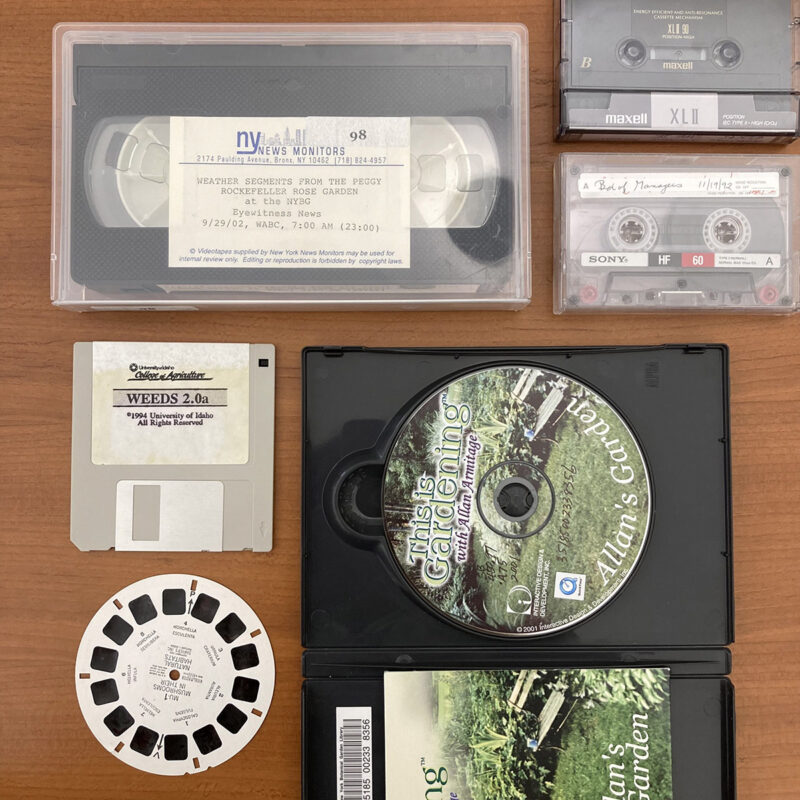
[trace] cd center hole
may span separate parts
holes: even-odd
[[[739,226],[734,220],[728,219],[724,219],[719,221],[715,227],[715,234],[718,241],[724,244],[731,244],[737,241],[740,236],[740,230]]]
[[[645,228],[641,221],[633,218],[624,221],[620,227],[620,238],[628,244],[638,244],[643,240],[645,233]]]
[[[529,486],[521,482],[510,482],[503,486],[497,494],[497,503],[502,512],[510,519],[520,519],[528,516],[536,501],[535,495]]]
[[[176,669],[172,669],[169,673],[169,677],[171,680],[176,681],[180,678],[180,672]]]

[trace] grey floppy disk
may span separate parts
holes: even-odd
[[[272,542],[275,347],[267,344],[216,343],[81,342],[74,345],[71,519],[71,540],[80,550],[175,551],[271,550]]]

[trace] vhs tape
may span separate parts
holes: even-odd
[[[556,0],[556,16],[560,23],[560,52],[557,56],[557,137],[562,138],[642,138],[701,137],[789,140],[798,136],[797,21],[800,5],[794,0],[703,0],[688,5],[681,0]]]
[[[713,311],[790,312],[796,310],[798,299],[797,208],[800,160],[794,156],[641,155],[563,154],[556,165],[555,204],[557,211],[554,265],[555,311]]]
[[[115,308],[332,308],[445,306],[519,308],[530,298],[527,32],[519,25],[174,25],[59,25],[55,32],[55,198],[53,224],[53,302],[79,311]]]
[[[383,800],[413,796],[470,800],[486,797],[548,798],[635,797],[682,800],[699,797],[711,800],[732,800],[735,796],[735,732],[734,689],[728,677],[731,657],[726,650],[572,651],[541,649],[534,654],[507,647],[480,654],[446,651],[383,651],[364,654],[343,652],[305,653],[303,695],[303,800],[368,797]]]
[[[81,550],[173,551],[272,550],[275,349],[273,345],[227,343],[81,342],[74,345],[72,444],[71,541]]]
[[[311,348],[304,353],[303,642],[307,648],[488,648],[497,639],[535,649],[544,637],[548,647],[614,647],[725,646],[733,637],[727,349],[723,346],[672,346],[660,347],[472,350]]]

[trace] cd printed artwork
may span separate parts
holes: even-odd
[[[386,533],[399,570],[421,598],[449,620],[478,632],[529,637],[566,628],[594,613],[623,588],[647,542],[651,503],[648,471],[635,437],[614,408],[589,387],[555,370],[519,365],[480,370],[456,379],[429,397],[405,420],[387,463],[383,487],[383,514]]]
[[[188,575],[159,575],[135,583],[118,592],[103,605],[86,628],[76,657],[76,688],[79,704],[88,726],[103,747],[124,762],[141,770],[165,776],[198,772],[219,765],[240,751],[256,734],[270,706],[275,680],[274,660],[270,641],[260,620],[241,598],[216,582]]]

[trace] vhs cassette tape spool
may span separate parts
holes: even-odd
[[[684,158],[680,164],[660,156],[643,156],[634,162],[619,156],[562,156],[557,182],[557,203],[561,208],[560,236],[556,242],[556,312],[575,310],[663,310],[676,309],[784,312],[795,310],[797,299],[797,273],[794,248],[794,195],[797,184],[791,157],[778,158],[757,166],[757,158],[739,157],[692,167]],[[718,182],[742,188],[702,194],[697,187]]]
[[[96,613],[83,634],[76,658],[76,690],[81,711],[91,731],[104,748],[128,765],[157,775],[178,775],[200,772],[225,762],[248,744],[259,729],[271,704],[275,678],[274,659],[269,639],[260,620],[242,599],[219,583],[191,575],[167,574],[140,580],[114,594]]]
[[[479,118],[450,119],[431,117],[416,117],[411,122],[411,228],[480,228],[486,225],[495,203],[499,180],[498,154],[490,130]],[[169,223],[169,117],[146,117],[134,120],[103,120],[95,127],[86,155],[86,180],[90,204],[99,223],[106,227],[167,227]]]
[[[466,646],[506,636],[534,645],[545,633],[552,646],[679,643],[683,645],[724,644],[732,639],[730,584],[730,505],[727,458],[726,356],[718,348],[676,348],[480,351],[309,349],[305,357],[304,543],[304,643],[308,648]],[[631,546],[642,555],[635,570],[627,570],[612,600],[593,614],[585,607],[549,629],[530,615],[528,624],[515,623],[510,631],[492,622],[480,591],[466,592],[469,602],[454,613],[446,595],[421,590],[402,545],[392,544],[393,531],[408,517],[410,504],[387,492],[393,447],[416,429],[418,455],[423,427],[413,423],[415,412],[450,385],[481,372],[492,373],[512,365],[564,377],[611,401],[632,435],[629,460],[645,467],[653,513],[648,526],[645,505]],[[418,457],[403,448],[396,450],[398,469],[419,477]],[[683,446],[698,450],[693,464],[668,482],[657,477],[677,471]],[[698,498],[686,502],[694,478],[710,488],[710,504],[703,510]],[[699,408],[711,428],[697,427],[690,436],[682,419]],[[668,574],[685,567],[680,551],[689,556],[693,577],[682,573],[680,591]],[[600,512],[598,527],[613,537],[625,511],[616,508],[616,527],[603,527],[610,517]],[[552,560],[551,573],[570,579],[586,578]],[[662,369],[675,376],[667,392],[655,392]],[[551,427],[562,409],[556,395],[547,404]],[[690,406],[683,394],[697,381],[704,385]],[[659,430],[681,423],[681,435],[664,439]],[[527,576],[515,565],[517,579],[508,585],[525,588]],[[564,520],[564,503],[554,510],[554,518]],[[497,484],[486,496],[495,502]],[[700,620],[695,608],[707,608]],[[659,509],[662,495],[669,510]],[[346,588],[358,582],[358,593]],[[702,472],[690,477],[703,461]]]

